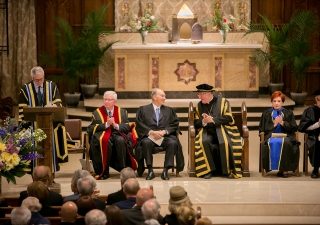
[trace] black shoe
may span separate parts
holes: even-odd
[[[167,172],[162,172],[161,177],[162,180],[169,180],[169,176],[168,176]]]
[[[151,172],[147,175],[146,180],[151,180],[155,178],[155,175],[153,171]]]
[[[284,174],[282,172],[278,172],[277,175],[277,177],[283,177]]]
[[[318,173],[312,173],[311,176],[311,178],[316,179],[320,176],[319,175]]]
[[[282,175],[283,178],[288,178],[289,177],[288,173],[283,173],[283,177]]]
[[[210,171],[209,174],[208,172],[205,176],[204,174],[204,179],[211,179],[212,177],[212,175]]]
[[[109,178],[110,177],[109,173],[105,173],[97,180],[105,180]]]

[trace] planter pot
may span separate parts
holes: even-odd
[[[64,93],[64,95],[67,107],[74,108],[76,108],[78,106],[80,99],[81,94],[79,93],[72,94],[68,93]]]
[[[92,84],[90,85],[84,84],[79,85],[81,86],[81,87],[83,98],[90,99],[91,99],[95,96],[97,87],[97,84]]]
[[[284,85],[284,83],[269,83],[268,85],[268,89],[271,96],[275,91],[282,91],[282,89]]]
[[[303,106],[305,103],[307,95],[307,92],[299,93],[290,92],[292,100],[294,101],[296,106]]]

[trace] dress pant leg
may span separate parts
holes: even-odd
[[[126,153],[127,149],[126,146],[126,142],[122,136],[114,133],[113,132],[112,137],[114,147],[113,156],[111,160],[116,162],[116,167],[118,167],[114,169],[119,170],[120,170],[126,167],[126,158],[127,154]]]
[[[178,147],[179,147],[177,138],[174,136],[165,136],[163,141],[161,147],[163,147],[166,152],[165,155],[164,167],[166,168],[170,168],[174,167],[174,153],[178,151]]]
[[[149,138],[145,138],[141,140],[141,145],[143,156],[146,162],[147,167],[148,166],[152,166],[153,164],[153,151],[155,144]]]

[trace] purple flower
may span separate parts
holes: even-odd
[[[9,138],[7,141],[7,143],[5,151],[11,154],[16,153],[18,154],[19,151],[18,150],[12,141],[12,138]]]
[[[20,140],[19,141],[19,146],[24,146],[27,142],[27,140],[26,139],[22,139]]]
[[[38,158],[42,158],[44,157],[40,154],[36,153],[28,153],[30,154],[20,155],[20,159],[23,160],[32,160]]]

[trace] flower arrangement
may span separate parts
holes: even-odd
[[[215,10],[215,12],[213,13],[211,12],[212,17],[210,22],[205,22],[204,26],[208,26],[209,24],[215,27],[219,30],[230,31],[228,30],[233,30],[235,29],[235,25],[234,23],[236,19],[236,18],[231,15],[230,15],[227,17],[222,17],[219,11],[220,10]]]
[[[29,165],[32,160],[38,158],[42,158],[42,155],[34,152],[41,148],[34,145],[35,142],[39,142],[45,139],[46,135],[43,130],[39,129],[33,130],[29,127],[27,130],[23,130],[19,132],[19,127],[17,125],[17,121],[8,117],[4,120],[0,120],[0,180],[2,176],[6,177],[7,181],[16,184],[15,177],[21,177],[26,174],[30,170]]]
[[[132,19],[129,23],[129,26],[135,29],[140,33],[141,33],[144,31],[152,31],[157,29],[156,26],[158,22],[159,21],[154,19],[156,18],[150,13],[151,12],[145,11],[144,12],[137,15],[135,14],[133,14],[133,21]]]

